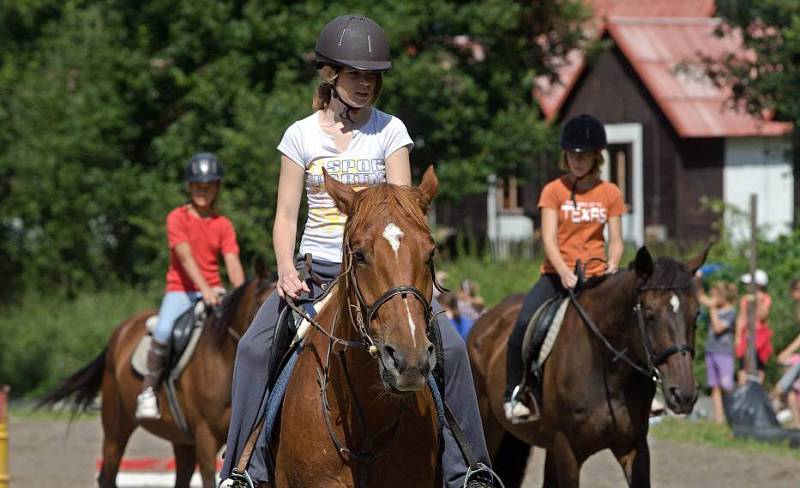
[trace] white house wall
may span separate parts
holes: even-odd
[[[757,215],[758,225],[765,229],[767,238],[772,239],[790,230],[794,213],[794,184],[789,152],[791,147],[788,139],[756,137],[728,138],[725,142],[725,164],[723,172],[723,197],[725,202],[744,212],[748,212],[750,194],[755,193],[758,197],[758,208]],[[744,239],[749,237],[749,219],[745,216],[733,217],[729,214],[726,221],[735,238]]]

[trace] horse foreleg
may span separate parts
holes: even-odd
[[[627,451],[623,450],[614,450],[614,455],[622,468],[628,484],[632,488],[648,488],[651,486],[650,481],[650,464],[649,447],[645,437],[637,442],[636,447]]]
[[[195,446],[184,444],[173,444],[173,449],[176,464],[175,469],[176,473],[175,488],[189,488],[196,463],[196,459]]]
[[[194,432],[196,444],[196,455],[200,470],[203,486],[205,488],[214,488],[216,485],[216,456],[220,446],[210,429],[206,424],[202,424],[197,427]]]
[[[578,488],[580,479],[580,470],[582,463],[575,454],[569,441],[564,433],[560,432],[556,434],[553,449],[548,451],[546,462],[546,466],[551,457],[553,458],[551,471],[554,469],[556,473],[554,477],[557,481],[557,485],[545,485],[548,486],[556,486],[559,488]]]
[[[102,466],[97,480],[100,488],[116,488],[116,479],[124,452],[131,435],[137,426],[122,406],[118,391],[115,383],[106,372],[102,388],[102,410],[101,415],[104,434],[102,451],[103,457]]]

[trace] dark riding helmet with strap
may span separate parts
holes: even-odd
[[[185,167],[184,176],[185,181],[192,183],[205,183],[221,181],[223,177],[223,168],[217,156],[211,153],[197,153],[190,158]]]
[[[560,142],[561,148],[567,151],[580,152],[585,152],[603,149],[607,146],[607,139],[605,129],[603,123],[594,116],[586,114],[581,114],[569,120],[565,125],[561,133]]]
[[[358,15],[344,15],[336,18],[327,24],[317,39],[316,48],[316,62],[318,69],[326,64],[341,68],[348,68],[375,73],[381,73],[387,71],[391,68],[391,61],[388,41],[382,28],[374,21],[366,17]],[[343,100],[333,84],[331,84],[331,95],[342,103],[344,108],[339,116],[353,122],[350,112],[361,108],[352,106]]]
[[[318,66],[325,64],[378,73],[388,71],[391,67],[389,44],[384,31],[376,22],[364,16],[356,15],[344,15],[336,18],[327,24],[323,29],[317,40],[316,47],[316,62]]]

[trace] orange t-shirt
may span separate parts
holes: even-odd
[[[562,256],[569,269],[574,269],[576,260],[580,259],[584,264],[593,258],[605,259],[605,243],[603,229],[609,218],[623,215],[626,211],[620,189],[613,183],[601,181],[590,189],[575,192],[576,209],[571,198],[571,186],[565,175],[550,182],[543,188],[538,204],[538,208],[550,208],[558,211],[558,228],[557,241]],[[602,274],[606,267],[604,262],[595,260],[587,264],[586,275],[591,276]],[[546,257],[541,268],[542,273],[556,273],[556,270]]]

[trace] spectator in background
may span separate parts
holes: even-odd
[[[461,313],[458,296],[451,292],[440,295],[439,300],[443,307],[447,316],[453,323],[456,329],[464,340],[465,340],[474,322],[471,318]]]
[[[800,347],[800,331],[793,341],[784,349],[779,353],[777,359],[780,364],[786,367],[786,371],[773,390],[773,397],[777,399],[785,397],[794,419],[795,426],[800,426],[800,380],[800,356],[797,352]],[[800,278],[794,278],[790,284],[790,295],[793,301],[793,317],[796,328],[800,329]]]
[[[719,281],[710,288],[710,296],[705,294],[702,287],[698,287],[698,301],[708,309],[709,322],[708,335],[705,347],[705,357],[708,385],[711,389],[711,393],[714,409],[716,423],[725,423],[725,417],[722,400],[722,392],[731,393],[734,387],[735,357],[733,349],[736,318],[736,311],[734,307],[737,296],[736,284],[723,281]]]
[[[468,279],[463,279],[457,294],[458,304],[460,315],[469,318],[472,323],[479,317],[483,310],[483,300],[479,293],[479,285]]]
[[[747,375],[745,357],[748,341],[748,323],[750,306],[755,305],[756,309],[756,323],[755,340],[757,380],[763,384],[765,366],[773,351],[771,338],[773,334],[768,325],[768,320],[772,303],[772,297],[767,293],[768,277],[763,270],[757,269],[752,278],[749,273],[741,276],[741,282],[748,286],[754,281],[757,286],[757,292],[755,297],[749,293],[743,295],[740,301],[736,329],[736,356],[739,360],[740,367],[739,376],[739,384],[745,384],[747,380]]]

